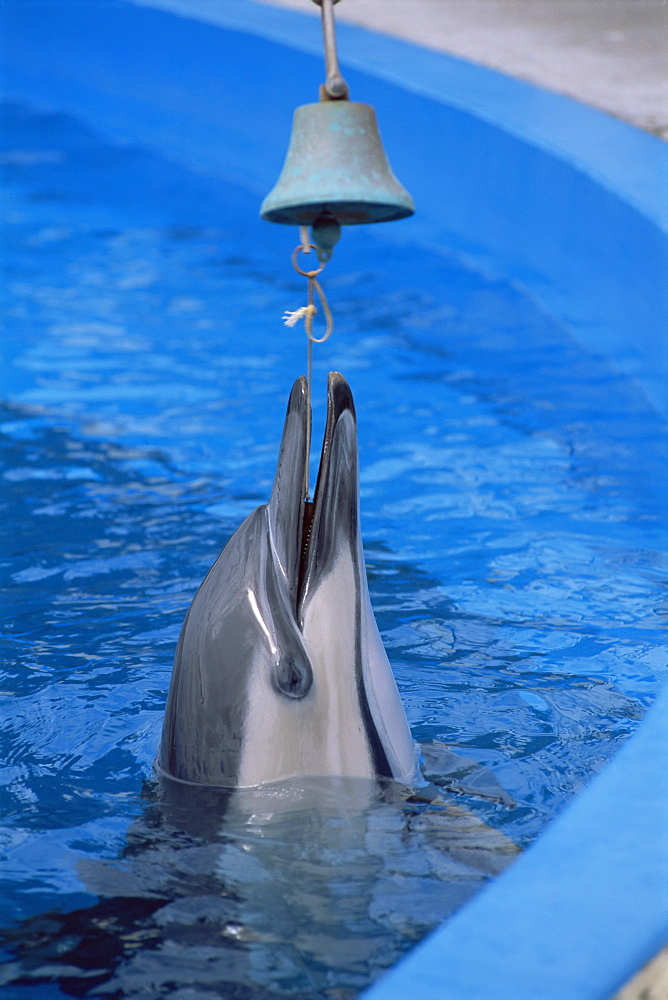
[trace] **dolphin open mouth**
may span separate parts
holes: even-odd
[[[186,782],[224,786],[251,786],[296,776],[332,775],[387,778],[412,783],[418,776],[416,750],[370,604],[360,528],[358,455],[356,417],[351,391],[342,374],[329,374],[326,426],[313,500],[308,500],[306,468],[312,419],[305,377],[294,382],[289,401],[270,501],[252,512],[229,540],[197,592],[186,617],[177,648],[166,710],[158,765],[161,771]]]
[[[355,408],[349,384],[339,372],[331,372],[328,377],[327,396],[327,415],[320,460],[313,500],[307,498],[306,473],[311,421],[306,379],[302,376],[294,383],[289,400],[274,485],[268,507],[269,522],[276,553],[285,574],[293,612],[299,627],[303,626],[304,608],[312,591],[333,557],[333,544],[356,543],[358,526],[358,465]]]

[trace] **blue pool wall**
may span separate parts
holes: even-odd
[[[585,347],[636,380],[653,405],[668,416],[665,271],[667,238],[662,187],[668,148],[653,137],[577,103],[459,60],[345,25],[338,26],[341,60],[354,98],[375,104],[392,166],[417,200],[415,219],[376,228],[380,247],[397,241],[465,255],[472,265],[518,286]],[[237,182],[262,198],[275,181],[285,153],[294,106],[314,100],[322,74],[319,25],[316,19],[243,0],[168,0],[142,5],[123,0],[92,0],[88,3],[7,0],[2,7],[4,97],[73,114],[105,137],[140,146],[194,169]],[[659,831],[668,829],[666,771],[668,695],[663,694],[630,742],[513,868],[428,939],[365,995],[372,1000],[418,995],[425,1000],[608,999],[617,987],[668,940],[668,851]]]

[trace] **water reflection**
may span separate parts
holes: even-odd
[[[196,982],[198,996],[239,997],[351,998],[425,934],[511,861],[518,851],[513,842],[430,784],[417,792],[361,779],[325,779],[294,781],[234,792],[189,786],[169,780],[146,784],[144,812],[131,826],[119,860],[80,860],[78,875],[100,902],[67,914],[49,913],[27,920],[4,936],[10,957],[1,974],[5,984],[23,985],[56,982],[68,996],[175,997]]]

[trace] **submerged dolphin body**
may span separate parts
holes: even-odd
[[[305,504],[303,476],[307,455],[311,416],[304,377],[296,380],[290,396],[275,479],[269,502],[249,515],[230,540],[196,593],[184,623],[176,654],[157,763],[160,771],[184,781],[225,787],[248,787],[300,776],[382,777],[412,784],[418,777],[418,756],[370,605],[361,542],[356,420],[350,387],[339,373],[329,373],[328,414],[314,501]]]

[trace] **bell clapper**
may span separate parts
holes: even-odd
[[[316,248],[318,258],[323,264],[329,261],[332,255],[333,249],[340,237],[341,227],[334,215],[325,207],[311,225],[311,242]]]

